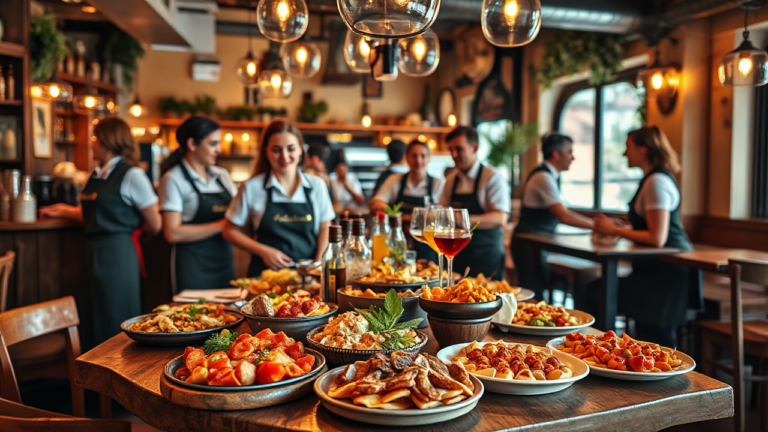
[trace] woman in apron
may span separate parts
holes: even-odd
[[[138,245],[138,236],[141,232],[151,235],[157,234],[161,229],[161,220],[158,212],[157,199],[150,181],[143,169],[134,166],[137,159],[138,151],[129,127],[122,119],[108,118],[100,121],[94,128],[94,139],[89,143],[97,166],[80,196],[81,204],[77,207],[60,204],[42,208],[40,212],[42,217],[61,217],[84,222],[85,235],[83,285],[79,301],[81,325],[80,330],[85,346],[91,348],[119,333],[121,322],[140,314],[140,249]]]
[[[175,134],[180,147],[164,162],[162,169],[163,174],[159,190],[164,234],[167,241],[173,245],[171,256],[171,277],[174,293],[187,289],[226,288],[235,277],[233,249],[230,243],[223,239],[221,232],[224,225],[224,215],[236,191],[226,169],[215,165],[220,149],[221,132],[217,122],[201,117],[190,117],[181,124]]]
[[[639,184],[637,192],[629,204],[629,220],[632,228],[617,226],[602,214],[595,219],[595,232],[624,237],[636,243],[657,247],[668,247],[683,250],[693,250],[680,220],[680,193],[673,174],[680,171],[680,165],[676,154],[663,133],[655,125],[630,132],[627,139],[626,155],[629,166],[641,168],[645,175]],[[619,310],[636,321],[636,338],[671,347],[676,347],[676,327],[687,321],[687,308],[700,309],[703,302],[700,279],[697,284],[690,284],[688,268],[649,258],[632,260],[633,274],[619,281]],[[587,304],[591,307],[597,303],[593,293],[598,291],[591,286]]]
[[[303,138],[298,128],[283,119],[272,121],[264,130],[260,150],[253,177],[244,183],[227,211],[223,237],[232,244],[251,253],[252,257],[248,272],[248,277],[258,277],[264,269],[277,270],[295,265],[299,260],[310,259],[318,262],[328,243],[328,227],[335,216],[326,183],[318,177],[302,173],[299,167],[303,158]],[[254,234],[253,238],[244,231],[252,227]]]
[[[417,207],[423,207],[429,204],[436,203],[440,196],[445,180],[432,178],[427,172],[427,168],[430,158],[430,149],[426,143],[414,140],[407,146],[405,158],[409,166],[409,172],[405,174],[392,174],[388,177],[370,203],[371,213],[375,213],[379,211],[384,211],[387,205],[392,206],[402,203],[401,211],[404,220],[409,221],[413,209]],[[412,249],[416,251],[418,259],[426,259],[433,262],[437,262],[437,253],[427,245],[414,240]]]

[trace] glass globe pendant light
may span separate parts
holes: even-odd
[[[361,123],[364,127],[369,128],[372,124],[372,118],[370,115],[369,107],[368,102],[364,102],[363,104],[362,113]]]
[[[360,34],[376,38],[403,38],[417,35],[427,30],[434,22],[439,10],[440,0],[336,0],[340,14],[347,27]]]
[[[128,110],[131,117],[138,118],[144,118],[149,115],[149,111],[147,107],[141,103],[139,97],[137,93],[133,102]]]
[[[352,71],[360,73],[366,73],[371,71],[369,60],[372,46],[376,42],[370,38],[348,30],[345,39],[343,51],[345,61]]]
[[[679,86],[680,79],[676,68],[669,66],[664,66],[660,60],[659,50],[657,46],[656,50],[654,62],[646,69],[639,72],[637,76],[637,81],[646,91],[649,98],[662,98],[664,99],[673,97],[676,93]]]
[[[73,90],[72,86],[59,78],[57,73],[55,70],[50,79],[46,82],[35,85],[31,89],[32,96],[59,102],[67,102],[72,101],[73,95]]]
[[[246,56],[240,59],[237,66],[236,72],[239,79],[245,86],[252,86],[257,84],[259,76],[258,64],[254,55],[252,47],[251,20],[251,12],[249,8],[248,15],[249,19],[248,26],[248,44],[249,48]]]
[[[755,47],[751,42],[749,38],[749,32],[747,26],[747,17],[748,9],[745,9],[745,29],[743,33],[743,40],[739,47],[724,56],[718,68],[718,76],[720,81],[723,86],[761,86],[768,83],[768,53]]]
[[[84,114],[88,114],[105,110],[106,101],[105,97],[98,94],[91,84],[90,79],[89,81],[84,94],[75,96],[73,102],[73,110],[77,113]]]
[[[309,16],[308,9],[304,0],[260,0],[257,9],[257,20],[258,26],[263,35],[268,39],[275,42],[290,42],[299,39],[307,29]]]
[[[281,50],[281,55],[285,69],[293,76],[297,78],[311,78],[319,72],[321,64],[321,56],[320,51],[316,44],[307,39],[288,43],[284,45]]]
[[[380,44],[374,46],[369,55],[369,61],[374,80],[379,81],[392,81],[398,78],[398,69],[397,65],[398,49],[397,42],[391,39],[387,39]]]
[[[481,21],[483,33],[488,41],[494,45],[501,47],[513,47],[525,45],[535,39],[539,32],[541,25],[541,5],[539,0],[483,0]]]
[[[398,67],[400,71],[407,76],[422,77],[432,74],[438,66],[440,58],[439,40],[436,34],[430,29],[420,35],[409,38],[401,39],[398,44],[399,46]]]
[[[267,58],[263,65],[262,71],[259,76],[258,87],[261,94],[266,98],[271,98],[284,99],[289,97],[292,91],[293,83],[291,75],[287,72],[279,55],[278,49],[279,45],[272,42]]]

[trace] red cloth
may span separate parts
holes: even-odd
[[[144,259],[143,254],[139,240],[143,232],[141,228],[137,228],[132,234],[131,239],[134,245],[136,252],[140,269],[141,277],[146,279],[147,275],[146,272]]]

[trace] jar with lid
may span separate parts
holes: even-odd
[[[31,176],[25,175],[23,178],[23,182],[21,191],[15,199],[12,206],[13,220],[15,222],[24,222],[29,223],[36,222],[37,218],[37,211],[36,198],[32,191],[32,181]]]

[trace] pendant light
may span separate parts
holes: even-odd
[[[371,71],[369,60],[372,46],[377,42],[370,38],[348,30],[345,39],[343,52],[345,61],[352,71],[360,73],[366,73]]]
[[[319,72],[321,64],[321,56],[320,51],[316,44],[310,41],[308,37],[303,40],[296,41],[283,45],[281,51],[281,55],[285,69],[293,76],[297,78],[310,78],[314,76]]]
[[[748,9],[745,7],[743,40],[739,47],[724,56],[718,68],[718,76],[720,81],[723,86],[761,86],[768,83],[768,53],[755,47],[750,41],[747,23]]]
[[[527,44],[534,40],[538,34],[541,26],[541,5],[539,0],[483,0],[481,21],[483,33],[488,41],[494,45],[501,47],[515,47]]]
[[[289,97],[292,91],[293,84],[291,75],[286,70],[281,59],[278,51],[279,47],[278,43],[272,42],[270,48],[262,65],[262,71],[259,76],[258,86],[261,94],[266,98],[273,98],[284,99]]]
[[[68,102],[72,100],[73,96],[73,90],[72,86],[59,78],[57,71],[54,71],[50,79],[46,82],[35,85],[31,89],[32,96],[59,102]]]
[[[404,74],[409,76],[420,77],[426,76],[432,74],[438,66],[440,58],[439,40],[436,34],[430,29],[420,35],[409,38],[401,39],[398,44],[399,45],[398,68]]]
[[[369,61],[372,75],[374,80],[383,82],[388,81],[393,81],[398,78],[397,55],[397,41],[390,39],[386,39],[380,44],[374,46],[369,55]]]
[[[369,112],[369,107],[368,102],[364,101],[363,103],[362,114],[361,123],[364,127],[369,128],[372,124],[372,119]]]
[[[254,86],[258,81],[259,75],[258,64],[254,55],[253,56],[251,26],[252,26],[251,17],[251,11],[249,7],[248,12],[248,51],[245,57],[239,60],[236,71],[239,80],[246,86]]]
[[[303,35],[307,28],[309,15],[306,3],[302,0],[260,0],[257,9],[257,21],[259,29],[266,38],[272,41],[285,43],[297,40]]]
[[[137,93],[133,102],[129,108],[129,113],[131,117],[138,118],[143,118],[149,116],[149,111],[147,107],[141,103],[139,97]]]
[[[366,36],[377,38],[403,38],[417,35],[427,30],[434,22],[439,10],[440,0],[336,0],[342,18],[349,29]]]
[[[75,96],[73,100],[73,110],[77,113],[84,114],[88,114],[105,110],[106,101],[105,97],[98,94],[93,87],[89,78],[89,80],[84,94]]]
[[[660,60],[660,54],[658,44],[655,53],[653,63],[646,69],[640,71],[637,76],[638,86],[641,82],[649,98],[654,98],[667,99],[673,97],[677,92],[679,85],[680,78],[677,69],[672,66],[664,66]]]

